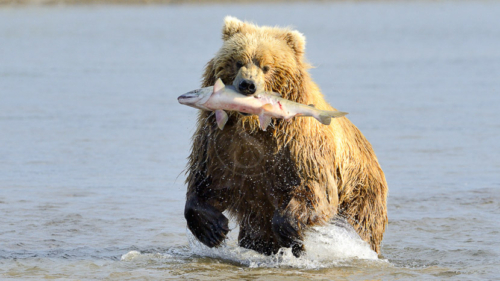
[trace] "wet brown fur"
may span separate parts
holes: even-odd
[[[324,224],[338,214],[347,218],[361,236],[378,254],[387,222],[386,203],[388,189],[384,174],[370,144],[359,130],[345,117],[332,119],[331,125],[326,126],[312,118],[295,118],[290,122],[274,119],[267,131],[260,130],[258,118],[254,116],[243,116],[232,112],[224,130],[219,130],[212,112],[200,111],[188,166],[188,196],[200,196],[221,211],[227,210],[240,224],[240,244],[267,253],[274,253],[279,247],[271,229],[271,220],[275,210],[279,210],[296,218],[301,230],[308,226]],[[269,67],[268,72],[261,71],[266,90],[277,92],[284,98],[304,104],[314,104],[318,109],[333,110],[307,72],[309,66],[304,60],[305,38],[299,33],[286,28],[259,27],[227,16],[223,30],[223,46],[211,61],[206,65],[202,87],[212,86],[219,77],[226,84],[231,84],[239,72],[234,63],[241,61],[248,65],[254,65],[260,68]]]

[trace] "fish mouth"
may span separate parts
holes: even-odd
[[[182,104],[186,104],[195,102],[200,99],[198,92],[200,91],[195,90],[182,95],[178,97],[178,102]]]

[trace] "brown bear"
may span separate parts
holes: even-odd
[[[226,211],[235,218],[240,228],[238,240],[240,246],[268,255],[276,253],[282,247],[291,247],[294,255],[298,256],[305,250],[303,245],[304,233],[308,227],[327,224],[340,216],[348,221],[365,241],[378,253],[387,222],[386,202],[388,189],[384,174],[370,144],[359,130],[345,117],[333,119],[330,125],[324,125],[312,118],[295,118],[290,121],[274,119],[267,131],[260,130],[257,116],[248,116],[235,112],[230,112],[228,122],[223,130],[218,129],[213,112],[200,111],[187,170],[187,198],[185,208],[185,216],[189,229],[201,242],[210,247],[220,246],[228,232],[228,220],[222,212]],[[301,33],[285,28],[258,26],[227,16],[222,31],[223,45],[214,58],[208,62],[204,73],[202,87],[212,86],[219,77],[227,85],[232,85],[243,95],[252,95],[262,90],[279,93],[283,98],[304,104],[313,104],[319,109],[334,110],[325,100],[318,87],[308,74],[309,65],[304,60],[305,38]]]

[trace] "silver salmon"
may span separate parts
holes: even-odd
[[[213,86],[199,89],[191,91],[178,97],[179,103],[196,108],[209,111],[215,111],[216,119],[218,127],[222,130],[228,120],[228,116],[225,110],[234,111],[255,115],[258,115],[261,129],[265,131],[271,122],[271,118],[279,118],[288,120],[296,116],[311,116],[323,124],[328,125],[331,123],[331,118],[342,117],[349,113],[344,112],[321,110],[316,108],[312,105],[305,105],[281,98],[279,94],[272,92],[260,92],[250,96],[246,96],[240,93],[232,86],[226,86],[219,78]]]

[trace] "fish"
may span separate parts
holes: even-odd
[[[322,110],[315,108],[314,105],[307,105],[295,102],[282,98],[278,93],[272,92],[260,91],[253,95],[247,96],[240,93],[231,85],[224,85],[220,77],[213,86],[197,89],[184,94],[178,97],[178,102],[181,104],[207,111],[214,111],[219,129],[223,129],[229,118],[226,111],[235,111],[258,116],[261,130],[265,131],[271,122],[272,118],[277,118],[289,120],[295,117],[311,116],[320,122],[325,125],[329,125],[332,118],[336,118],[344,116],[348,114],[347,112]]]

